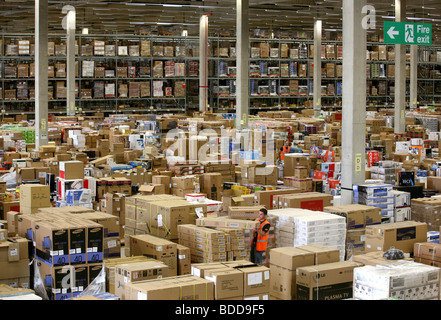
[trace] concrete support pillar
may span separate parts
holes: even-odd
[[[249,25],[248,18],[249,0],[237,0],[236,8],[237,34],[236,51],[237,55],[236,64],[237,68],[236,89],[236,127],[239,131],[248,128],[249,102]]]
[[[366,31],[362,25],[362,9],[366,4],[366,0],[343,0],[343,79],[342,114],[343,119],[342,124],[342,155],[341,159],[342,171],[341,180],[342,192],[341,205],[353,203],[353,193],[352,191],[353,185],[363,184],[365,180],[365,145],[366,123]]]
[[[320,116],[321,106],[322,105],[321,100],[321,75],[322,77],[321,70],[321,59],[322,37],[322,20],[316,20],[314,24],[314,65],[313,94],[314,116]]]
[[[68,5],[63,7],[62,13],[67,14],[63,22],[63,26],[67,32],[67,59],[66,63],[67,67],[67,116],[75,116],[75,40],[76,18],[76,12],[73,6]]]
[[[405,120],[406,98],[406,45],[397,44],[395,47],[395,103],[394,126],[394,133],[405,133]],[[398,22],[405,22],[406,18],[406,0],[395,0],[395,20]]]
[[[199,61],[200,61],[199,66],[199,111],[203,112],[207,111],[208,105],[208,15],[203,15],[200,19],[200,25],[199,44],[200,42],[199,49],[200,54]]]
[[[410,105],[411,109],[418,108],[418,49],[419,49],[418,45],[411,45],[410,47],[411,51],[410,72]]]
[[[48,141],[48,0],[35,0],[35,120],[36,142],[36,149],[41,145],[47,145]]]

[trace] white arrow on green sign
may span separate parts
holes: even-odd
[[[400,22],[384,21],[384,43],[390,44],[419,45],[432,45],[432,25],[430,24],[416,23]]]

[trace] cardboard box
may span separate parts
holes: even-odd
[[[171,180],[171,184],[172,188],[183,189],[191,189],[194,191],[196,182],[197,183],[199,183],[199,178],[195,176],[183,176],[179,177],[172,177]]]
[[[264,206],[253,206],[249,207],[241,206],[239,207],[230,207],[228,210],[228,217],[232,219],[233,219],[254,220],[259,217],[259,213],[262,208],[264,208]]]
[[[211,281],[191,275],[184,275],[173,277],[135,282],[126,284],[126,289],[125,294],[127,300],[207,300],[214,300],[214,283]]]
[[[103,261],[104,269],[106,277],[106,290],[110,293],[115,294],[115,274],[116,266],[121,264],[125,264],[141,262],[150,261],[157,261],[157,260],[143,256],[131,256],[129,257],[124,257],[104,259]]]
[[[168,240],[157,237],[150,235],[145,234],[141,235],[130,236],[130,255],[137,256],[141,255],[145,255],[154,259],[161,261],[166,264],[169,268],[169,275],[173,276],[177,275],[177,244]]]
[[[147,184],[141,185],[138,189],[139,193],[140,192],[144,195],[161,194],[165,194],[165,186],[161,184],[155,184],[151,183],[153,184]]]
[[[191,203],[185,200],[169,200],[167,201],[156,201],[151,203],[149,211],[146,212],[148,225],[149,233],[156,236],[168,239],[178,239],[178,226],[184,224],[194,224],[198,215],[204,216],[208,205],[200,203]]]
[[[347,230],[360,229],[364,229],[368,225],[380,224],[382,220],[381,209],[376,207],[363,205],[359,204],[349,204],[351,205],[337,206],[333,206],[325,207],[323,211],[335,214],[342,216],[346,218],[347,226]]]
[[[233,228],[252,229],[258,228],[260,224],[258,221],[244,220],[238,219],[216,218],[204,217],[206,218],[200,218],[196,219],[196,225],[198,226],[213,227],[229,227]]]
[[[149,279],[161,279],[168,276],[168,271],[169,269],[167,265],[160,261],[146,261],[144,262],[139,262],[127,264],[121,264],[115,266],[115,294],[119,296],[121,300],[125,300],[125,284],[127,283],[146,280]]]
[[[170,194],[171,177],[164,175],[154,175],[156,176],[152,176],[152,184],[156,184],[163,185],[164,187],[164,193],[169,194]]]
[[[243,273],[244,285],[244,296],[256,295],[257,294],[268,293],[270,288],[270,269],[264,266],[243,266],[236,269]]]
[[[351,261],[343,261],[339,262],[311,266],[301,267],[297,269],[296,290],[297,300],[340,300],[353,298],[353,272],[354,268],[362,266],[361,264]]]
[[[427,242],[427,224],[413,221],[404,221],[400,222],[367,226],[366,229],[366,252],[379,251],[386,251],[393,247],[395,248],[411,254],[413,253],[415,243],[423,242]]]
[[[441,246],[439,243],[423,242],[421,243],[415,243],[414,246],[414,256],[417,257],[428,260],[441,262]]]
[[[223,181],[222,174],[220,173],[204,173],[202,176],[201,187],[201,191],[206,194],[207,194],[207,198],[211,199],[212,200],[219,200],[220,202],[222,195],[222,189]]]
[[[302,192],[298,189],[292,188],[288,188],[286,189],[271,190],[259,191],[255,192],[255,199],[257,203],[255,204],[265,206],[265,208],[269,210],[274,208],[273,207],[274,201],[274,195],[287,194],[299,193]]]
[[[310,210],[315,211],[323,211],[324,207],[331,206],[333,201],[333,196],[328,194],[321,193],[315,192],[308,192],[306,193],[300,193],[282,197],[283,198],[278,200],[280,201],[281,199],[283,208],[298,208]]]
[[[287,300],[294,300],[296,295],[296,268],[303,266],[309,266],[314,264],[314,254],[311,252],[307,252],[298,248],[290,247],[271,248],[270,255],[270,294],[275,296],[280,299]]]
[[[190,248],[187,247],[180,244],[177,244],[177,251],[178,265],[178,269],[177,273],[178,275],[182,275],[191,274],[191,255]]]
[[[214,282],[215,300],[231,298],[239,296],[243,296],[244,292],[244,273],[238,270],[232,268],[224,267],[223,268],[217,269],[206,270],[204,277],[205,279]]]
[[[35,243],[35,253],[37,258],[52,266],[61,266],[69,264],[69,228],[64,225],[60,225],[59,221],[48,221],[41,220],[39,221],[32,221],[32,230],[34,231],[33,240]],[[50,254],[52,253],[57,253],[54,255]]]
[[[428,177],[427,178],[427,188],[429,189],[433,189],[439,191],[437,192],[441,192],[441,177],[430,176]]]
[[[20,207],[34,208],[51,207],[50,194],[50,187],[45,185],[37,184],[25,184],[20,186]]]
[[[59,174],[60,178],[67,180],[82,179],[84,178],[84,163],[80,161],[72,160],[74,161],[63,161],[59,163]]]
[[[340,251],[337,249],[330,247],[317,244],[312,244],[314,245],[305,245],[297,247],[297,248],[314,254],[314,265],[330,263],[332,263],[340,261]]]

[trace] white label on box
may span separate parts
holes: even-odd
[[[269,271],[265,271],[264,274],[264,280],[268,280],[270,277],[270,272]]]
[[[113,248],[117,246],[117,244],[116,240],[112,240],[108,242],[108,248]]]
[[[70,249],[69,252],[71,254],[75,254],[76,249],[75,251],[75,249]]]
[[[156,249],[156,251],[163,251],[163,247],[161,246],[157,246]]]
[[[237,223],[230,223],[229,226],[233,228],[238,228],[239,226],[239,224]]]
[[[39,178],[45,178],[46,176],[46,172],[39,172]]]
[[[50,251],[50,255],[53,256],[54,256],[58,255],[58,251]]]
[[[191,274],[195,276],[200,277],[200,270],[193,267],[190,269],[192,269]]]
[[[147,300],[147,294],[142,292],[138,292],[137,300]]]
[[[244,300],[259,300],[259,296],[254,296],[252,297],[244,297]]]
[[[162,227],[163,225],[162,216],[160,213],[157,217],[158,225],[158,227]]]
[[[124,283],[127,283],[128,281],[128,279],[125,275],[124,277]]]
[[[261,284],[263,280],[262,279],[262,272],[258,272],[256,273],[252,273],[248,275],[248,284],[246,285],[252,285]]]
[[[9,254],[10,256],[14,256],[18,255],[18,249],[14,248],[15,249],[11,249],[9,250]]]
[[[203,209],[202,206],[201,208],[197,208],[195,209],[196,213],[199,218],[203,218],[204,216],[203,211],[202,213]]]
[[[181,260],[186,258],[186,255],[178,255],[178,259]]]

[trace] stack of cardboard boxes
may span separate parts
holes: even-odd
[[[50,187],[45,185],[37,184],[24,184],[20,186],[20,213],[31,214],[38,212],[38,208],[51,207],[50,194]]]
[[[324,211],[345,217],[347,230],[346,235],[346,254],[345,259],[348,260],[354,255],[360,254],[365,252],[365,246],[366,226],[371,225],[381,224],[381,211],[379,208],[356,204],[351,205],[325,207]]]
[[[115,266],[115,294],[121,298],[121,300],[126,300],[125,291],[125,284],[130,283],[151,279],[160,279],[164,278],[168,276],[168,271],[169,267],[164,263],[160,261],[147,261],[143,262],[137,262],[126,264],[120,264]]]
[[[191,261],[199,263],[212,262],[227,261],[227,244],[230,240],[226,233],[221,231],[189,224],[178,225],[179,238],[178,240],[180,244],[190,248]]]
[[[191,275],[183,275],[181,276],[169,277],[162,279],[154,279],[134,282],[125,284],[125,299],[128,300],[214,300],[214,285],[211,281]]]
[[[426,242],[414,243],[414,253],[415,261],[420,263],[437,267],[440,267],[441,263],[441,246],[439,243]]]
[[[44,212],[30,214],[22,214],[18,219],[17,231],[19,235],[26,236],[32,243],[30,258],[35,258],[35,264],[34,268],[38,268],[45,289],[49,298],[55,300],[69,299],[78,295],[91,283],[101,270],[104,253],[103,226],[90,220],[59,214]],[[68,276],[72,279],[75,274],[75,281],[71,281],[67,284],[63,279]]]
[[[9,285],[13,287],[31,288],[32,286],[30,274],[29,257],[29,240],[18,236],[10,237],[2,230],[0,237],[0,284],[5,285]]]
[[[298,276],[296,278],[296,296],[297,300],[343,300],[353,298],[353,283],[355,270],[363,265],[352,261],[341,261],[337,262],[301,267],[297,269]]]
[[[287,247],[280,247],[272,249],[270,253],[271,257],[270,270],[270,295],[277,300],[296,300],[296,282],[297,268],[305,266],[311,266],[321,264],[336,262],[340,261],[340,255],[338,250],[318,245],[309,245],[311,246]]]
[[[134,236],[130,236],[130,252],[129,256],[139,256],[144,255],[151,258],[158,260],[162,262],[169,267],[167,272],[169,276],[174,276],[178,275],[178,267],[177,248],[177,244],[171,241],[165,239],[150,235],[136,235]]]
[[[195,203],[187,201],[183,198],[170,195],[139,195],[125,198],[126,208],[126,224],[125,232],[128,236],[138,234],[150,234],[167,239],[174,240],[178,240],[178,232],[177,227],[181,224],[194,224],[198,215],[204,216],[206,213],[207,205],[203,203]]]
[[[427,237],[428,225],[426,223],[411,221],[404,221],[400,222],[366,226],[366,237],[365,241],[366,247],[366,252],[387,251],[393,247],[394,248],[402,251],[407,254],[412,255],[414,250],[414,244],[420,242],[427,242]]]
[[[439,231],[441,226],[440,218],[440,214],[441,198],[435,197],[430,198],[419,198],[411,200],[411,217],[413,221],[423,222],[427,224],[428,228],[428,231]]]
[[[258,266],[248,261],[239,260],[233,262],[196,264],[192,265],[192,274],[210,281],[214,284],[214,296],[215,300],[268,300],[270,288],[270,269],[264,266]]]

